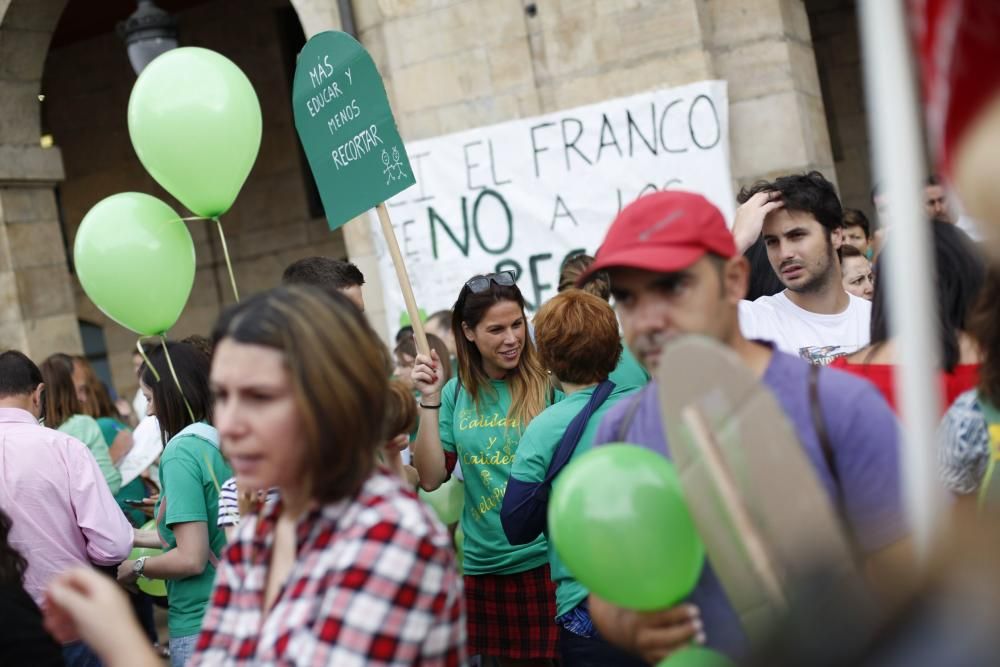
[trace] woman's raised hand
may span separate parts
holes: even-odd
[[[437,401],[444,383],[444,379],[441,370],[441,363],[436,351],[432,349],[430,357],[417,353],[411,373],[411,378],[415,387],[420,393],[424,402],[430,398]]]

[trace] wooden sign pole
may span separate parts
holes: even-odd
[[[766,594],[774,606],[780,611],[785,609],[787,604],[778,576],[769,558],[763,539],[753,525],[747,509],[741,501],[734,481],[720,455],[717,441],[705,416],[696,405],[689,405],[681,411],[682,418],[692,435],[704,457],[705,468],[719,492],[719,499],[733,521],[733,527],[742,537],[751,564]]]
[[[422,354],[430,357],[430,349],[419,313],[411,285],[385,202],[375,205],[382,232],[390,253],[411,322],[418,351]]]

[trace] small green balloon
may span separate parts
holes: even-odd
[[[137,579],[136,584],[139,589],[144,592],[155,597],[165,597],[167,593],[165,581],[161,579],[152,579],[142,576]],[[138,547],[132,550],[129,556],[129,560],[135,560],[141,557],[150,557],[162,555],[162,549]]]
[[[673,653],[659,663],[657,667],[735,667],[734,663],[726,656],[713,650],[701,647],[691,647],[682,649]]]
[[[177,321],[188,299],[194,282],[195,268],[194,244],[185,223],[167,204],[150,195],[129,192],[113,195],[96,204],[82,219],[74,244],[74,264],[83,289],[96,306],[109,317],[123,326],[141,335],[158,335],[164,333]]]
[[[557,477],[549,504],[549,537],[558,555],[575,578],[584,586],[599,596],[621,607],[639,610],[656,610],[671,606],[690,595],[703,568],[704,549],[684,500],[676,470],[665,457],[633,445],[613,444],[591,450],[574,461]]]
[[[412,322],[408,310],[403,310],[400,315],[399,320],[399,328],[402,328],[406,326],[412,326]],[[422,323],[427,321],[427,312],[422,308],[418,308],[418,315]]]
[[[419,489],[419,497],[432,507],[443,524],[448,525],[458,522],[464,506],[464,484],[453,476],[432,493]]]
[[[255,162],[261,142],[262,122],[260,104],[249,79],[231,60],[211,50],[195,47],[184,47],[169,51],[157,58],[144,69],[133,87],[128,106],[128,126],[131,140],[141,163],[156,181],[190,210],[201,216],[212,218],[223,214],[232,206]]]

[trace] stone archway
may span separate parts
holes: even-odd
[[[43,148],[40,143],[41,129],[39,95],[42,74],[50,40],[68,0],[0,0],[0,349],[18,348],[38,360],[55,351],[77,352],[82,349],[70,279],[60,231],[54,185],[63,179],[63,160],[57,147]]]
[[[20,349],[39,361],[55,351],[78,353],[83,349],[77,320],[81,315],[105,325],[109,321],[79,292],[67,260],[64,234],[71,236],[73,231],[62,230],[56,186],[65,188],[68,166],[59,147],[43,148],[40,142],[43,124],[39,97],[53,38],[70,0],[0,0],[0,349]],[[294,7],[307,34],[340,26],[337,0],[300,0],[287,3]],[[115,336],[117,357],[130,356],[120,348],[121,336]]]

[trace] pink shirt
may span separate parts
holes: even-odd
[[[69,435],[41,426],[29,412],[15,408],[0,408],[0,506],[12,519],[10,542],[28,561],[24,587],[37,603],[41,604],[45,588],[51,579],[68,568],[82,564],[113,565],[126,559],[132,547],[133,530],[112,496],[96,461],[85,445]]]

